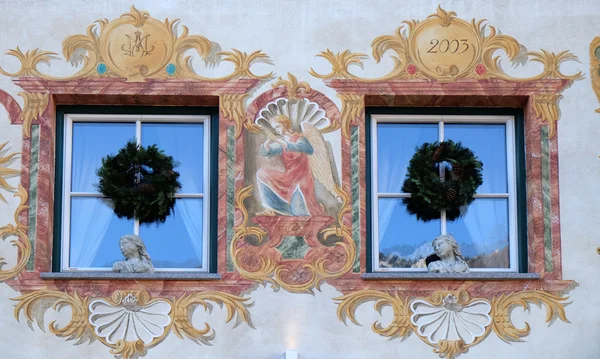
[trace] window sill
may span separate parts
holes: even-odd
[[[127,273],[105,272],[96,272],[72,271],[70,272],[45,272],[40,274],[41,279],[60,280],[88,279],[93,280],[179,280],[200,281],[219,280],[221,279],[221,275],[217,273],[193,272],[166,272],[144,273]]]
[[[391,279],[414,280],[536,280],[540,279],[540,275],[536,273],[524,273],[502,272],[487,272],[465,273],[439,273],[417,272],[379,272],[375,273],[362,273],[362,280],[384,280]]]

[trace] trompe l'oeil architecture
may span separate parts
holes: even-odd
[[[335,2],[222,4],[126,4],[115,1],[100,6],[71,2],[52,5],[54,10],[42,15],[37,5],[27,4],[0,13],[0,23],[9,24],[0,42],[7,54],[0,58],[0,276],[1,333],[12,333],[0,350],[4,358],[112,357],[128,359],[143,357],[278,358],[455,357],[594,357],[594,345],[573,345],[594,340],[596,271],[600,263],[592,233],[596,188],[587,181],[598,175],[593,133],[598,130],[600,44],[589,17],[599,11],[590,4],[551,3],[461,4]]]

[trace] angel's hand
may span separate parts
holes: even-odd
[[[265,133],[267,136],[269,140],[276,140],[276,138],[274,134],[270,131],[266,130]]]
[[[288,145],[286,144],[288,143],[283,140],[279,139],[275,139],[275,141],[279,144],[285,149],[287,149]]]

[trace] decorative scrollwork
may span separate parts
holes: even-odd
[[[577,57],[567,51],[556,54],[543,50],[539,52],[529,52],[513,37],[506,35],[500,35],[494,27],[486,25],[485,20],[474,20],[470,22],[457,18],[455,12],[449,12],[438,6],[437,12],[429,16],[423,21],[412,20],[403,22],[393,35],[378,36],[371,44],[373,57],[378,64],[388,51],[393,51],[394,66],[388,74],[378,78],[363,78],[351,73],[348,68],[353,65],[363,68],[363,60],[367,58],[363,53],[352,53],[349,49],[337,54],[328,49],[316,56],[325,58],[332,64],[332,72],[322,75],[311,69],[311,75],[324,79],[350,79],[363,82],[377,82],[402,78],[413,78],[443,81],[453,81],[463,78],[487,79],[492,78],[522,82],[548,78],[574,80],[581,78],[581,71],[573,75],[565,75],[559,69],[562,62],[569,60],[577,61]],[[515,78],[505,73],[500,66],[500,57],[496,55],[498,50],[504,51],[513,65],[524,64],[529,60],[541,63],[544,67],[541,74],[528,78]]]
[[[72,35],[63,40],[63,54],[66,60],[74,66],[83,65],[75,74],[62,78],[50,76],[42,73],[37,69],[37,65],[57,58],[55,53],[36,49],[24,53],[18,48],[6,53],[17,58],[22,63],[19,71],[10,73],[0,68],[0,73],[10,77],[31,76],[52,80],[70,80],[88,77],[107,77],[124,78],[130,81],[143,81],[149,78],[165,79],[169,78],[192,79],[207,81],[221,81],[238,78],[248,78],[264,80],[271,78],[273,74],[257,75],[250,69],[252,65],[259,62],[272,64],[268,56],[260,51],[255,51],[249,54],[235,49],[231,51],[221,51],[220,45],[200,35],[189,35],[189,29],[185,26],[181,26],[182,32],[178,35],[179,20],[166,19],[162,22],[152,16],[146,11],[141,11],[132,6],[129,12],[114,20],[99,19],[87,28],[85,35]],[[187,55],[188,50],[194,50],[208,67],[214,67],[225,61],[233,63],[235,67],[232,73],[224,77],[212,79],[198,75],[192,65],[192,56]]]
[[[542,121],[547,122],[549,129],[549,138],[555,137],[556,129],[556,124],[559,118],[559,111],[558,102],[562,95],[558,94],[545,94],[541,95],[533,95],[533,106],[535,113]]]
[[[247,98],[249,94],[224,94],[220,96],[220,108],[222,109],[224,117],[234,122],[236,127],[235,136],[237,138],[241,135],[243,126],[249,126],[245,122],[245,114],[244,105]]]
[[[10,224],[0,227],[0,239],[4,240],[10,236],[16,236],[16,239],[11,240],[12,245],[18,248],[18,252],[17,263],[11,269],[7,270],[2,269],[2,266],[6,264],[3,258],[0,258],[0,283],[15,277],[24,270],[31,255],[32,248],[27,233],[27,227],[21,224],[19,220],[20,214],[28,209],[27,201],[28,199],[28,194],[24,187],[19,184],[17,193],[13,196],[20,198],[20,203],[14,214],[14,218],[15,224]]]
[[[98,340],[108,347],[117,358],[132,359],[145,355],[147,350],[161,343],[171,331],[183,340],[185,336],[200,345],[210,345],[215,336],[214,330],[205,322],[205,329],[199,330],[190,322],[196,306],[201,306],[208,312],[212,311],[212,302],[225,307],[227,311],[226,323],[235,319],[235,327],[244,322],[253,327],[248,309],[251,305],[249,299],[217,291],[200,292],[184,295],[178,298],[153,298],[146,290],[120,291],[114,292],[110,298],[101,298],[83,297],[76,293],[70,294],[59,291],[38,291],[26,294],[13,299],[18,302],[13,313],[18,321],[22,311],[29,325],[35,322],[43,331],[44,327],[44,314],[49,307],[59,311],[66,306],[71,306],[71,320],[61,328],[53,321],[48,327],[51,333],[69,340],[77,340],[76,344]]]
[[[196,329],[192,324],[190,320],[193,312],[197,306],[202,306],[206,311],[211,312],[212,308],[211,302],[217,303],[220,307],[225,307],[227,311],[227,317],[226,322],[230,322],[235,318],[234,328],[244,322],[254,329],[248,309],[250,305],[249,298],[244,298],[220,292],[210,291],[205,292],[198,292],[183,296],[175,300],[175,307],[173,332],[183,340],[184,336],[199,344],[210,345],[215,336],[214,330],[206,322],[204,329],[200,330]]]
[[[525,328],[521,329],[516,328],[512,322],[510,315],[513,309],[520,306],[526,310],[530,310],[530,304],[534,304],[540,307],[546,306],[546,323],[552,324],[558,318],[564,322],[570,323],[566,316],[565,308],[566,303],[561,303],[569,298],[559,296],[540,291],[524,291],[526,292],[514,293],[507,295],[502,295],[499,297],[494,297],[491,302],[493,310],[492,315],[493,320],[492,324],[492,328],[499,338],[507,343],[512,342],[522,342],[522,339],[530,334],[530,327],[528,323],[525,323]]]
[[[339,319],[345,323],[348,319],[353,323],[360,326],[355,315],[357,308],[366,302],[375,301],[375,309],[381,314],[383,307],[390,307],[395,315],[389,325],[384,327],[379,321],[373,323],[372,328],[375,333],[386,337],[404,339],[413,332],[442,358],[452,359],[466,352],[472,347],[485,340],[492,330],[505,342],[519,342],[531,332],[527,323],[525,329],[517,329],[511,321],[511,311],[519,305],[528,310],[531,303],[547,308],[546,322],[550,324],[557,318],[568,323],[564,308],[568,297],[554,295],[541,291],[526,291],[489,298],[471,298],[467,291],[437,291],[427,298],[402,297],[399,290],[395,294],[373,290],[362,290],[333,299],[339,304],[337,314]]]
[[[393,295],[389,293],[373,290],[364,290],[342,296],[334,299],[339,305],[337,311],[338,319],[345,323],[349,319],[354,325],[360,325],[355,316],[356,309],[367,301],[374,301],[374,309],[380,313],[384,307],[388,306],[393,309],[394,316],[391,322],[385,327],[378,321],[373,323],[372,328],[374,332],[384,337],[404,339],[411,333],[409,308],[408,303],[408,298],[401,297],[397,292]]]
[[[43,63],[49,65],[51,60],[58,58],[56,53],[48,51],[42,51],[38,49],[31,50],[24,53],[17,47],[16,49],[10,50],[6,53],[18,59],[21,65],[19,71],[12,73],[7,72],[0,68],[0,74],[11,77],[30,76],[42,77],[43,76],[37,69],[38,64]]]
[[[318,74],[312,67],[309,72],[312,76],[323,79],[336,78],[345,78],[358,80],[360,78],[350,73],[349,68],[354,65],[364,69],[363,60],[368,58],[367,54],[359,53],[353,53],[349,50],[346,50],[340,53],[334,53],[328,49],[316,56],[327,59],[332,65],[332,70],[329,74],[323,75]]]
[[[600,36],[594,38],[590,44],[590,72],[593,90],[600,102]],[[600,114],[600,107],[595,111]]]
[[[341,238],[330,246],[326,246],[317,240],[314,231],[331,222],[331,217],[320,216],[306,217],[291,217],[287,216],[263,218],[264,222],[277,222],[279,226],[283,226],[283,232],[298,235],[308,230],[313,232],[306,232],[310,249],[303,259],[281,261],[279,252],[275,249],[281,241],[282,235],[281,230],[276,237],[280,240],[269,238],[267,231],[259,227],[248,226],[248,214],[243,201],[250,196],[252,185],[241,189],[236,195],[236,209],[242,213],[242,219],[241,224],[235,227],[233,238],[230,244],[230,251],[235,268],[243,278],[270,284],[275,291],[281,288],[294,293],[312,293],[315,288],[319,290],[322,283],[327,279],[338,278],[349,272],[352,268],[356,255],[356,246],[352,238],[350,228],[344,225],[342,220],[345,213],[351,210],[350,205],[350,195],[337,186],[338,195],[343,199],[342,209],[338,215],[338,224],[321,230],[321,234],[324,241],[333,236]],[[257,245],[250,245],[246,240],[246,236],[255,236]],[[285,227],[290,220],[294,221],[292,226]],[[255,216],[254,222],[259,221]]]
[[[6,179],[10,177],[18,176],[21,171],[7,167],[0,167],[0,189],[11,191],[13,191],[17,189],[9,184]],[[6,155],[7,150],[4,149],[9,142],[4,142],[6,143],[0,144],[0,165],[7,166],[21,153],[15,152]],[[4,196],[0,192],[0,200],[6,203],[7,202]]]
[[[23,122],[23,132],[25,137],[30,137],[31,131],[31,126],[32,122],[40,117],[46,109],[48,105],[49,99],[49,93],[38,93],[20,92],[18,95],[24,98],[24,105],[23,109],[21,113],[21,117]]]
[[[63,327],[59,328],[56,322],[51,322],[48,326],[49,331],[56,336],[70,340],[78,340],[76,344],[84,343],[86,339],[90,340],[93,338],[85,334],[91,334],[87,325],[88,319],[88,312],[89,298],[80,296],[76,292],[72,295],[58,291],[37,291],[12,299],[20,302],[15,306],[14,313],[15,317],[19,322],[19,315],[22,310],[28,323],[36,322],[43,331],[45,308],[52,307],[54,310],[59,311],[66,306],[70,306],[72,312],[70,321]]]
[[[252,227],[248,226],[249,217],[248,212],[244,204],[245,199],[251,196],[252,189],[252,185],[244,187],[239,190],[235,197],[235,208],[241,212],[242,216],[242,220],[240,224],[234,227],[234,238],[240,237],[244,237],[250,235],[256,236],[258,243],[262,243],[267,233],[263,229],[256,227]]]
[[[275,84],[272,84],[272,88],[276,88],[282,86],[287,88],[287,95],[288,99],[293,100],[299,100],[303,94],[305,94],[311,91],[310,85],[306,82],[299,82],[295,76],[288,72],[288,80],[284,80],[280,76]]]
[[[362,116],[362,112],[364,111],[364,95],[348,94],[338,94],[338,96],[342,101],[341,121],[342,134],[346,139],[350,139],[350,127],[352,123]]]
[[[273,71],[265,75],[257,75],[252,72],[250,68],[254,63],[263,63],[273,65],[273,63],[269,56],[265,54],[260,50],[255,51],[249,54],[240,51],[236,49],[232,49],[232,51],[220,52],[216,55],[224,55],[223,61],[225,61],[233,63],[235,67],[235,71],[230,75],[221,79],[240,78],[253,78],[263,80],[270,80],[273,76]]]

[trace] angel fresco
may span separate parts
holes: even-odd
[[[332,163],[331,151],[317,126],[319,122],[311,121],[312,116],[294,116],[298,126],[294,126],[290,116],[283,114],[278,114],[257,119],[257,123],[262,129],[267,138],[260,146],[259,155],[263,157],[280,157],[284,168],[260,168],[257,173],[257,182],[260,195],[260,200],[264,210],[256,215],[312,216],[325,214],[325,206],[319,200],[315,190],[315,181],[319,182],[329,193],[336,197],[335,186],[336,180]]]

